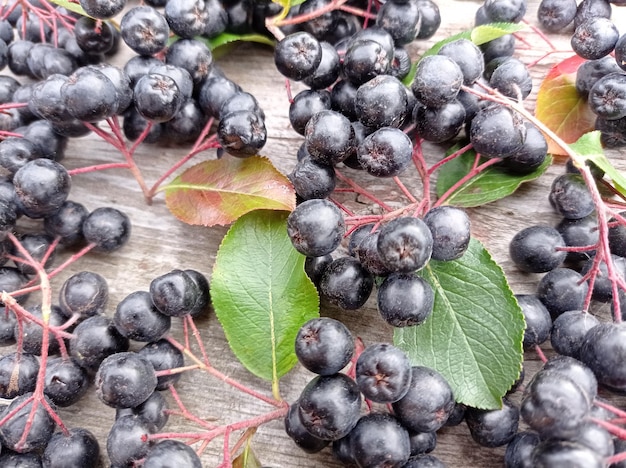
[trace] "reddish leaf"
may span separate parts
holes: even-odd
[[[244,214],[257,209],[284,210],[291,211],[295,206],[295,192],[287,178],[275,169],[268,159],[258,156],[242,159],[226,156],[221,159],[202,162],[188,169],[164,188],[166,195],[166,203],[170,211],[179,219],[189,224],[210,226],[230,224]]]
[[[542,83],[538,92],[535,114],[538,118],[567,143],[572,143],[576,141],[584,134],[594,128],[595,116],[589,108],[585,99],[576,90],[575,83],[577,70],[585,60],[577,56],[573,56],[559,63],[552,68]],[[548,145],[548,153],[563,155],[567,154],[554,141],[547,137]]]

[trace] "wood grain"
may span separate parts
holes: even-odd
[[[91,253],[54,279],[55,292],[65,279],[77,271],[86,270],[98,272],[108,279],[111,297],[106,312],[111,317],[117,303],[134,290],[146,290],[154,277],[176,268],[195,268],[210,277],[217,249],[227,228],[192,227],[179,222],[168,212],[162,196],[158,196],[152,205],[146,205],[135,181],[122,169],[74,176],[70,199],[82,203],[90,210],[103,206],[115,206],[126,212],[132,220],[132,236],[125,248],[107,255]],[[555,224],[559,221],[548,201],[547,194],[552,178],[563,171],[562,161],[557,161],[542,178],[522,187],[514,196],[470,211],[473,235],[484,243],[507,274],[515,293],[532,293],[541,275],[519,273],[508,258],[508,243],[516,231],[528,225],[539,223]],[[218,61],[227,76],[257,97],[266,114],[268,141],[262,152],[285,174],[295,165],[297,148],[304,139],[290,128],[288,117],[289,105],[282,78],[274,68],[271,49],[249,44],[237,48]],[[183,400],[196,415],[219,424],[234,422],[261,414],[271,408],[232,390],[226,385],[199,372],[183,375],[177,388]],[[285,435],[280,420],[260,427],[252,446],[264,465],[287,468],[339,467],[327,449],[316,455],[305,455]],[[504,449],[479,448],[470,438],[463,423],[459,427],[442,429],[434,453],[451,467],[494,467],[502,465]],[[251,375],[234,359],[214,314],[198,322],[203,340],[214,365],[222,372],[270,395],[269,384]],[[372,298],[362,310],[355,312],[342,311],[322,303],[322,315],[339,318],[367,343],[391,340],[392,331],[377,315],[375,304]],[[85,427],[97,434],[104,452],[106,435],[114,419],[114,410],[105,406],[91,393],[75,407],[61,410],[61,416],[68,425]],[[480,3],[466,0],[445,0],[439,2],[443,20],[437,35],[429,41],[413,43],[410,47],[411,56],[416,57],[436,41],[472,27],[474,14]],[[120,155],[100,139],[91,135],[70,141],[64,163],[70,169],[96,164],[120,161]],[[186,149],[142,145],[137,154],[137,161],[149,185],[184,153]],[[298,366],[281,381],[281,391],[287,401],[293,402],[312,375]],[[526,48],[521,44],[516,56],[528,63],[542,55],[546,45],[534,34],[528,31],[520,34],[532,47]],[[365,180],[363,175],[351,170],[350,175],[368,184],[369,189],[396,202],[402,202],[399,190],[380,181]],[[221,458],[222,442],[220,438],[209,445],[203,456],[203,467],[216,467]],[[568,54],[557,54],[533,68],[534,92],[550,64]],[[196,427],[174,416],[166,427],[169,432],[193,431]],[[444,148],[426,144],[428,161],[432,162],[440,158]],[[526,369],[531,375],[540,365],[534,352],[526,356]],[[567,35],[551,37],[558,49],[567,48],[569,39]],[[409,187],[420,189],[418,176],[401,177]],[[613,152],[614,162],[623,170],[626,166],[623,152]],[[526,17],[534,24],[537,1],[532,1]],[[349,204],[362,212],[367,212],[368,206],[355,198]],[[198,155],[197,161],[215,158],[215,151]],[[113,61],[122,65],[130,54],[127,50]],[[180,337],[181,329],[177,323],[172,333]],[[295,83],[291,88],[294,94],[303,87]],[[534,94],[527,101],[528,108],[533,108]],[[625,14],[616,10],[622,20]]]

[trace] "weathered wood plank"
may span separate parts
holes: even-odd
[[[133,228],[131,239],[123,249],[108,255],[92,253],[69,268],[53,281],[55,292],[67,277],[80,270],[96,271],[107,278],[110,288],[110,299],[106,314],[112,315],[118,302],[134,290],[146,290],[153,278],[174,268],[194,268],[210,276],[217,249],[226,228],[189,227],[170,216],[160,195],[151,206],[146,205],[136,183],[124,170],[109,171],[75,176],[70,199],[83,203],[89,210],[108,205],[120,208],[131,217]],[[483,207],[470,210],[473,235],[483,241],[509,276],[515,293],[532,293],[540,276],[517,272],[508,257],[508,242],[516,231],[532,223],[556,224],[558,220],[546,197],[553,177],[564,170],[558,162],[539,180],[524,187],[513,197]],[[274,68],[271,51],[261,46],[243,45],[218,62],[228,76],[257,97],[266,113],[268,141],[263,151],[285,174],[295,165],[295,155],[302,138],[289,127],[287,98],[281,77]],[[220,424],[249,418],[271,409],[232,390],[227,386],[198,372],[183,376],[178,389],[183,400],[196,415]],[[253,447],[265,465],[288,467],[338,467],[328,450],[310,457],[295,447],[284,433],[281,421],[261,427],[254,439]],[[471,439],[465,425],[442,430],[435,454],[452,467],[501,467],[504,449],[480,449]],[[246,372],[233,357],[215,316],[199,321],[202,337],[215,366],[228,375],[269,394],[269,385]],[[322,314],[341,319],[367,343],[390,340],[392,330],[378,317],[374,301],[370,299],[366,307],[359,312],[345,312],[323,304]],[[114,411],[104,406],[92,391],[78,406],[59,411],[69,426],[79,425],[95,431],[105,451],[106,434],[114,419]],[[472,26],[474,14],[480,3],[466,0],[444,0],[440,2],[443,20],[442,28],[432,40],[411,45],[411,52],[415,57],[437,40]],[[70,169],[94,164],[120,161],[120,155],[94,135],[70,141],[64,163]],[[184,153],[184,149],[142,145],[137,154],[137,161],[149,184]],[[312,374],[299,367],[282,379],[281,387],[285,400],[294,401]],[[544,46],[532,33],[524,32],[523,36],[538,49],[519,49],[517,56],[528,62],[541,55]],[[221,440],[215,440],[203,455],[203,466],[217,466],[222,450]],[[367,182],[372,190],[400,201],[401,193],[379,181]],[[556,55],[533,69],[535,91],[548,65],[560,56]],[[173,417],[166,429],[176,432],[194,430],[194,426]],[[429,162],[437,160],[444,149],[427,144]],[[528,353],[527,371],[531,373],[539,367],[536,355]],[[568,37],[562,34],[553,40],[559,49],[567,47]],[[531,3],[527,17],[533,23],[537,1]],[[197,161],[216,158],[212,151],[199,155]],[[417,178],[405,178],[409,187],[420,187]],[[618,156],[620,169],[626,168],[622,151]],[[123,64],[128,53],[115,58],[116,63]],[[174,333],[180,337],[181,328],[177,324]],[[350,171],[360,181],[364,176]],[[303,87],[294,84],[294,93]],[[535,97],[531,97],[527,105],[532,106]]]

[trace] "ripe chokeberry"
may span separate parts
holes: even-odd
[[[300,363],[309,370],[319,375],[332,375],[342,370],[350,361],[354,352],[354,339],[348,328],[341,322],[332,318],[323,317],[310,320],[301,327],[296,337],[295,344],[295,353]]]

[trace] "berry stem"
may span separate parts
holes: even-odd
[[[166,336],[165,339],[171,344],[178,349],[195,362],[199,368],[211,375],[231,386],[264,402],[276,407],[281,407],[284,403],[281,401],[267,397],[252,389],[251,389],[222,373],[213,367],[205,364],[192,353],[190,349],[181,344],[171,336]]]
[[[445,164],[450,161],[462,155],[473,148],[473,146],[471,143],[459,149],[435,163],[429,168],[427,172],[428,176],[431,176],[437,169]]]
[[[418,201],[417,200],[404,184],[396,175],[393,179],[394,182],[408,199],[409,199],[411,203],[415,203]]]
[[[433,206],[436,207],[442,205],[451,195],[477,175],[488,167],[501,162],[501,158],[492,158],[479,165],[475,165],[467,174],[460,179],[454,184],[435,202]]]
[[[378,205],[385,210],[390,212],[394,210],[386,204],[368,191],[360,186],[349,178],[344,175],[339,171],[335,168],[336,177],[343,182],[349,185],[353,192],[361,195],[367,198]]]

